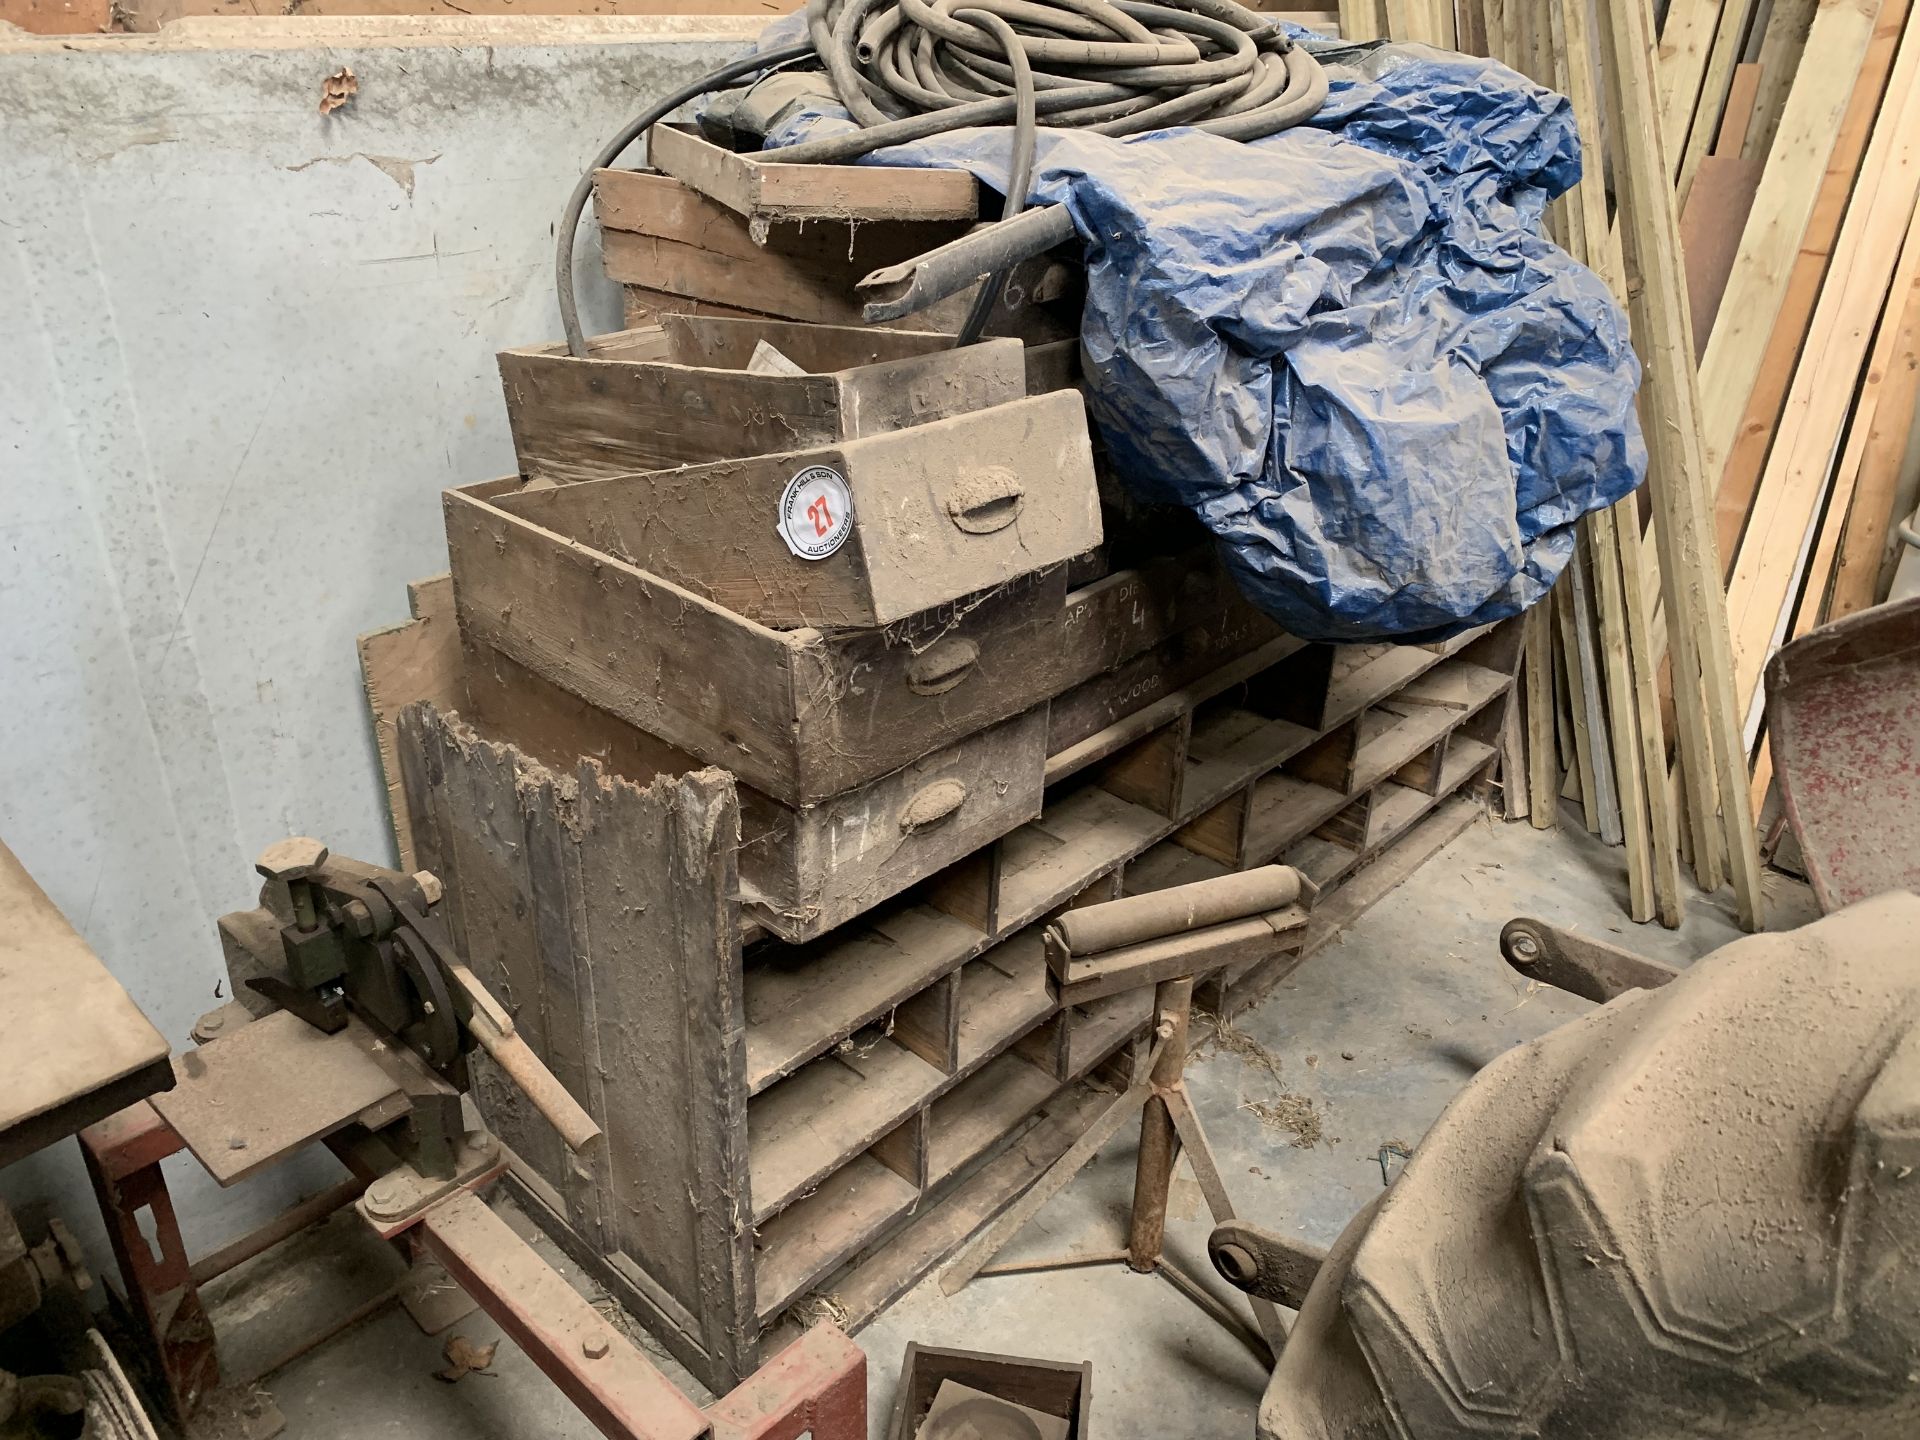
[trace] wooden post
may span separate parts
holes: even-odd
[[[1162,1252],[1165,1220],[1174,1168],[1180,1152],[1178,1135],[1166,1101],[1156,1092],[1144,1104],[1129,1244],[1129,1266],[1137,1272],[1150,1272],[1158,1268]],[[1162,982],[1156,989],[1155,1007],[1164,1042],[1149,1078],[1157,1090],[1170,1089],[1181,1084],[1187,1059],[1193,980],[1191,976]]]

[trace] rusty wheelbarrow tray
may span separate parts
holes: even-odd
[[[1920,890],[1920,596],[1860,612],[1816,630],[1782,648],[1767,665],[1767,719],[1775,771],[1788,820],[1802,848],[1809,879],[1824,912],[1895,889]]]

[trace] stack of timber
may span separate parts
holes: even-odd
[[[1282,861],[1321,887],[1310,921],[1208,978],[1202,1000],[1223,1014],[1257,996],[1485,810],[1522,640],[1513,624],[1422,647],[1305,644],[1250,608],[1192,530],[1137,522],[1112,485],[1100,485],[1070,358],[1044,331],[957,347],[951,334],[771,317],[757,279],[713,302],[730,314],[676,312],[591,342],[585,358],[538,346],[500,357],[519,473],[445,495],[451,574],[413,587],[413,620],[361,642],[403,862],[441,876],[461,950],[607,1135],[599,1154],[571,1157],[507,1088],[482,1078],[477,1093],[539,1222],[710,1386],[730,1387],[811,1315],[862,1325],[1002,1211],[1074,1143],[1139,1060],[1151,994],[1064,995],[1045,958],[1044,927],[1064,909]],[[842,548],[803,562],[775,529],[792,476],[831,472],[856,502]],[[772,198],[729,161],[703,176],[750,245],[780,238]],[[806,221],[823,253],[891,223],[865,198],[858,217]]]
[[[1647,494],[1583,521],[1576,556],[1550,598],[1526,618],[1527,803],[1535,825],[1554,825],[1560,799],[1574,801],[1588,829],[1625,848],[1632,918],[1678,924],[1681,864],[1709,891],[1731,879],[1743,924],[1762,920],[1756,824],[1772,776],[1762,728],[1764,663],[1785,639],[1884,599],[1900,549],[1899,526],[1920,501],[1920,446],[1913,441],[1920,346],[1920,26],[1910,23],[1911,0],[1669,0],[1657,23],[1647,2],[1460,0],[1449,9],[1457,39],[1568,95],[1583,137],[1589,178],[1549,214],[1553,235],[1630,301],[1635,341],[1646,371],[1641,414],[1651,456]],[[1361,4],[1354,36],[1430,39],[1429,5]]]

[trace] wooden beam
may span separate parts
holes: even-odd
[[[1902,468],[1915,435],[1916,400],[1920,398],[1920,294],[1910,294],[1903,314],[1898,319],[1896,336],[1883,368],[1883,388],[1871,422],[1866,431],[1857,482],[1835,563],[1832,594],[1825,618],[1833,621],[1875,604],[1879,598],[1878,582],[1887,540],[1897,519],[1895,512]],[[1891,308],[1882,325],[1893,319]]]
[[[1366,42],[1385,38],[1387,31],[1380,0],[1338,0],[1339,27],[1342,38],[1355,42]]]
[[[1757,732],[1763,671],[1804,565],[1806,539],[1827,491],[1833,460],[1878,317],[1883,309],[1920,188],[1920,27],[1908,27],[1886,90],[1889,99],[1876,123],[1743,538],[1727,594],[1732,633],[1736,692],[1749,745]]]
[[[1812,30],[1819,10],[1832,0],[1771,0],[1755,57],[1761,66],[1761,81],[1748,153],[1759,155],[1768,154],[1790,101],[1790,87],[1797,88],[1799,71],[1813,49]]]
[[[1550,591],[1523,616],[1525,641],[1527,757],[1529,769],[1530,821],[1536,829],[1557,828],[1559,783],[1555,758],[1555,685],[1553,671],[1552,602]]]
[[[1730,0],[1723,6],[1678,167],[1675,191],[1683,212],[1702,160],[1717,148],[1718,138],[1725,133],[1726,117],[1739,105],[1741,116],[1737,132],[1744,141],[1759,80],[1759,67],[1738,64],[1756,0]],[[1677,137],[1669,139],[1670,148],[1680,148]],[[1743,71],[1746,77],[1744,87],[1739,79]]]
[[[1660,97],[1660,122],[1670,161],[1677,172],[1699,109],[1724,7],[1721,0],[1671,0],[1660,33],[1655,65]]]
[[[1702,385],[1707,386],[1730,365],[1754,365],[1735,428],[1717,470],[1716,539],[1723,575],[1729,572],[1759,483],[1862,159],[1882,103],[1911,0],[1886,0],[1858,73],[1836,141],[1832,148],[1768,335],[1746,326],[1747,339],[1760,350],[1738,357],[1710,346],[1702,361]],[[1731,316],[1753,301],[1752,286],[1736,287],[1731,276],[1721,304]],[[1764,176],[1751,208],[1748,231],[1763,218],[1758,206],[1767,202],[1768,182]]]
[[[1891,411],[1903,437],[1911,428],[1916,357],[1914,321],[1920,314],[1920,208],[1910,221],[1897,267],[1875,330],[1873,347],[1847,429],[1846,440],[1821,517],[1819,532],[1807,569],[1791,631],[1795,639],[1835,616],[1828,614],[1829,589],[1835,580],[1843,533],[1852,528],[1855,519],[1879,519],[1881,532],[1890,513],[1891,487],[1874,496],[1861,492],[1866,463],[1883,411]]]
[[[1681,920],[1677,832],[1667,798],[1665,741],[1656,689],[1657,672],[1644,605],[1645,587],[1637,565],[1640,553],[1637,495],[1629,495],[1609,510],[1587,517],[1592,576],[1598,606],[1622,827],[1628,862],[1630,913],[1637,922],[1657,917],[1664,926],[1675,927]],[[1567,0],[1554,0],[1549,14],[1558,88],[1568,96],[1584,148],[1603,154],[1591,40],[1585,28],[1567,26]],[[1623,302],[1626,298],[1617,231],[1610,226],[1604,182],[1577,185],[1572,205],[1582,249],[1575,252]]]
[[[1658,124],[1647,123],[1658,99],[1652,67],[1651,20],[1645,0],[1616,0],[1602,7],[1603,64],[1626,273],[1639,278],[1632,325],[1645,373],[1641,400],[1652,463],[1650,478],[1680,713],[1683,756],[1710,768],[1721,805],[1741,925],[1751,931],[1763,924],[1765,900],[1734,691],[1731,641],[1712,540],[1710,494],[1698,378],[1693,368],[1674,194]],[[1567,17],[1568,30],[1590,24],[1585,10]],[[1701,678],[1703,706],[1694,705],[1694,676]]]
[[[1814,205],[1819,183],[1846,116],[1852,85],[1873,34],[1877,0],[1834,0],[1820,9],[1807,40],[1805,63],[1796,75],[1723,299],[1721,320],[1701,362],[1699,377],[1704,475],[1720,475],[1761,366]]]
[[[1605,793],[1601,788],[1597,763],[1604,759],[1591,729],[1592,707],[1589,700],[1586,672],[1581,660],[1579,637],[1572,601],[1575,578],[1570,565],[1553,590],[1554,614],[1558,629],[1559,648],[1556,663],[1556,681],[1562,686],[1567,699],[1567,713],[1572,735],[1569,759],[1579,778],[1579,790],[1586,828],[1593,834],[1607,836],[1611,793],[1610,775]]]

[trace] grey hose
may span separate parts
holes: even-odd
[[[1017,110],[1013,69],[1002,36],[982,18],[991,14],[1013,33],[1031,69],[1037,123],[1119,136],[1180,124],[1241,141],[1261,138],[1310,119],[1327,98],[1327,79],[1319,63],[1267,19],[1227,0],[808,0],[808,29],[838,96],[862,129],[761,153],[767,163],[844,163],[877,149],[971,126],[1007,124]]]
[[[771,51],[747,55],[720,67],[676,91],[638,115],[611,138],[585,170],[570,195],[556,233],[556,296],[569,353],[577,359],[586,355],[586,344],[578,314],[578,295],[574,273],[575,248],[579,223],[592,192],[595,172],[612,165],[640,134],[688,101],[741,77],[812,55],[812,44],[801,43]]]
[[[1272,22],[1229,0],[808,0],[806,42],[741,57],[678,90],[630,122],[598,154],[570,195],[556,238],[556,289],[568,349],[576,357],[586,354],[575,289],[574,247],[596,170],[610,166],[642,132],[689,100],[746,75],[816,55],[859,130],[759,153],[765,163],[847,163],[878,149],[968,127],[1014,125],[1014,150],[1004,215],[1011,219],[1025,204],[1038,126],[1071,127],[1119,137],[1179,124],[1241,142],[1259,139],[1311,119],[1325,101],[1329,85],[1320,64]],[[962,341],[977,337],[1004,279],[996,275],[981,291],[962,331]]]

